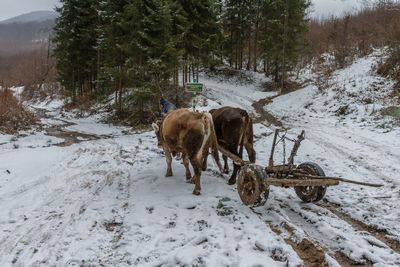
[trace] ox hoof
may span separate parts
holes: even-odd
[[[198,190],[194,190],[193,193],[193,195],[200,195],[200,191]]]
[[[165,177],[169,177],[173,176],[173,174],[171,170],[169,173],[168,171],[165,175]]]
[[[229,179],[228,182],[229,185],[234,185],[236,183],[236,179]]]
[[[229,174],[229,169],[224,169],[223,172],[225,174]]]

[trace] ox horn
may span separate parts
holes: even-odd
[[[159,126],[157,125],[158,124],[153,122],[152,125],[152,129],[153,127],[154,131],[158,132],[159,130]]]

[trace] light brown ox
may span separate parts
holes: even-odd
[[[211,114],[207,112],[201,113],[191,111],[187,109],[178,109],[168,113],[164,120],[152,124],[159,142],[163,149],[166,157],[167,167],[166,177],[173,176],[171,164],[173,156],[177,153],[182,153],[182,157],[186,172],[185,174],[187,181],[196,184],[192,194],[199,195],[201,190],[200,180],[201,170],[205,170],[207,166],[207,155],[210,147],[211,152],[221,172],[222,169],[218,154],[217,141]],[[194,175],[192,178],[189,166],[190,161],[194,171]]]

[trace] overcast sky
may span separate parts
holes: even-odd
[[[53,10],[54,8],[59,2],[58,0],[0,0],[0,21],[6,19],[26,13],[34,11],[43,10]]]
[[[19,15],[30,12],[40,10],[53,10],[56,5],[59,4],[59,0],[0,0],[0,21],[6,19]],[[330,14],[339,15],[344,12],[353,10],[361,6],[362,0],[311,0],[314,4],[314,12],[313,17],[321,17],[326,16]]]

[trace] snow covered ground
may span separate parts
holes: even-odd
[[[357,232],[350,234],[343,224],[337,227],[337,218],[328,220],[330,227],[324,225],[321,230],[307,229],[304,224],[298,224],[312,239],[331,248],[339,248],[343,251],[348,251],[348,256],[357,262],[364,257],[373,263],[381,263],[388,266],[388,262],[376,260],[376,256],[387,258],[376,251],[372,253],[368,245],[364,247],[361,242],[353,242],[357,245],[349,247],[348,240],[356,240],[355,234],[370,243],[368,233],[375,231],[380,232],[381,241],[386,239],[386,243],[373,245],[376,247],[386,247],[388,243],[392,244],[391,239],[400,240],[400,211],[398,207],[400,200],[400,125],[390,118],[383,118],[377,114],[380,108],[395,105],[393,98],[389,97],[391,87],[393,83],[374,74],[372,69],[378,58],[375,53],[368,57],[359,59],[346,69],[334,72],[330,87],[323,92],[318,92],[316,86],[310,85],[301,90],[275,98],[266,108],[284,121],[285,126],[289,128],[289,134],[293,137],[303,129],[306,131],[306,139],[303,143],[298,155],[299,162],[314,161],[321,165],[328,176],[338,176],[366,182],[379,183],[385,185],[380,188],[373,188],[343,184],[329,189],[324,202],[319,205],[313,205],[312,210],[316,209],[325,212],[320,207],[333,211],[341,219],[345,219]],[[338,114],[338,109],[345,106],[348,114]],[[399,247],[397,242],[392,248],[399,254]],[[380,127],[385,123],[391,127]],[[336,244],[330,244],[333,237]],[[337,232],[337,237],[330,235]],[[396,262],[398,266],[398,255]]]
[[[131,129],[103,124],[99,115],[79,119],[60,113],[60,103],[37,104],[33,108],[42,113],[45,127],[41,132],[32,133],[28,132],[18,137],[0,134],[0,266],[237,266],[347,266],[354,264],[361,266],[400,266],[400,213],[397,206],[400,202],[400,133],[399,128],[381,129],[369,114],[361,113],[364,104],[350,96],[346,99],[336,98],[334,88],[321,95],[312,85],[291,94],[277,97],[266,108],[282,120],[291,138],[306,129],[306,139],[300,148],[296,163],[314,161],[322,166],[326,174],[385,184],[380,189],[344,184],[328,189],[325,199],[318,204],[302,203],[292,189],[272,188],[266,206],[251,209],[241,203],[235,187],[227,185],[227,178],[218,177],[211,161],[207,171],[202,174],[202,196],[192,196],[193,185],[185,183],[183,164],[173,161],[174,176],[165,178],[165,159],[157,147],[153,132],[134,133]],[[200,80],[207,85],[208,105],[203,110],[224,105],[240,106],[254,113],[253,102],[276,94],[261,92],[261,86],[267,80],[260,75],[251,74],[247,82],[203,75]],[[367,58],[358,62],[347,71],[337,72],[334,77],[346,89],[363,90],[379,79],[366,70],[372,61]],[[272,141],[273,128],[259,123],[254,126],[258,165],[266,165]],[[353,110],[352,115],[336,116],[336,110],[347,103]],[[313,100],[323,103],[326,99],[329,104],[314,104]],[[346,85],[353,83],[352,79],[356,80],[356,87]],[[283,150],[279,147],[276,155],[281,155]]]
[[[237,76],[233,76],[233,74],[227,75],[221,75],[221,73],[200,73],[199,81],[205,84],[205,90],[204,94],[210,100],[209,107],[213,108],[221,106],[226,106],[239,107],[245,109],[255,117],[258,116],[252,105],[255,101],[268,97],[276,96],[276,92],[263,92],[263,85],[270,80],[262,74],[248,71],[244,71],[240,72],[234,71]]]

